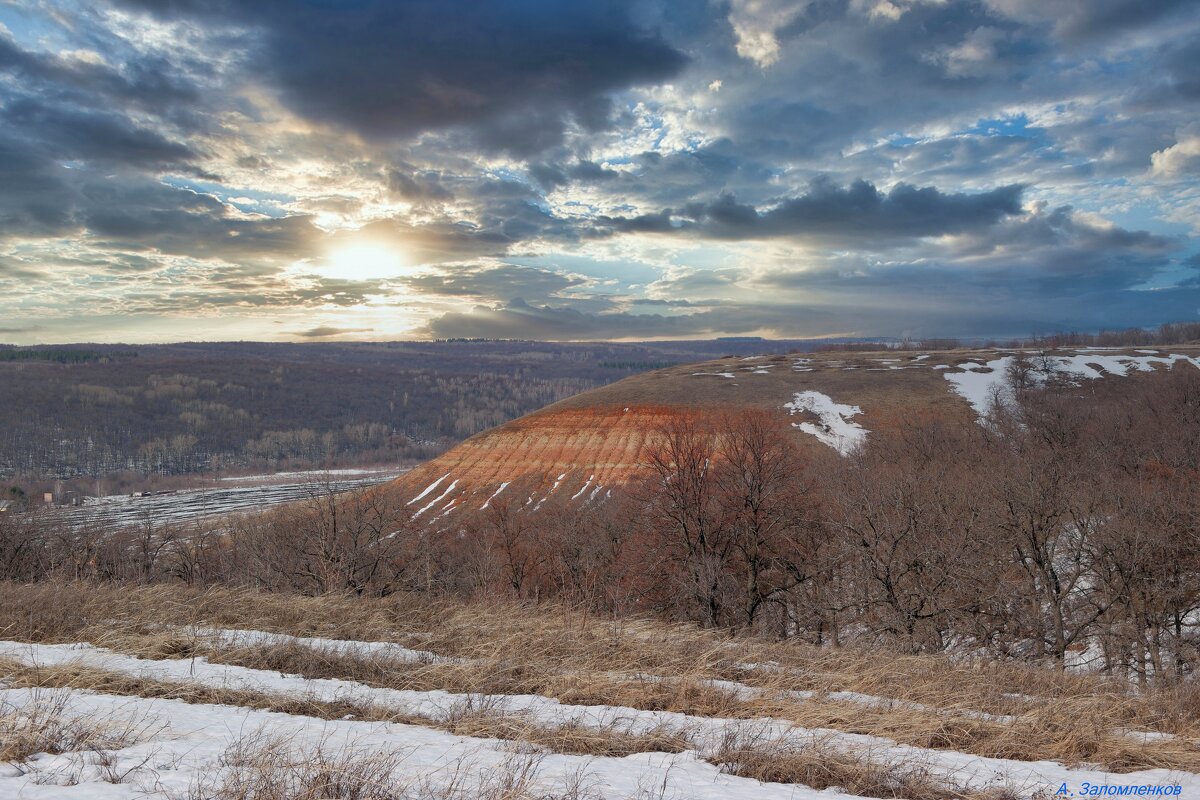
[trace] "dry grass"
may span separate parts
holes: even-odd
[[[837,788],[849,794],[879,798],[907,798],[911,800],[1010,800],[1018,795],[1007,789],[974,789],[954,784],[925,765],[913,762],[899,763],[875,759],[867,752],[846,750],[825,739],[814,737],[806,741],[772,738],[760,729],[743,727],[728,734],[719,750],[709,760],[727,773],[766,782],[803,784],[818,790]]]
[[[889,737],[910,744],[1018,759],[1098,763],[1117,771],[1159,766],[1200,772],[1200,688],[1188,685],[1138,695],[1117,680],[1036,667],[929,656],[903,656],[881,650],[827,649],[747,637],[732,639],[723,633],[647,620],[606,620],[557,604],[535,606],[502,601],[484,604],[404,594],[381,600],[337,597],[310,598],[223,588],[200,591],[171,587],[119,587],[53,583],[36,586],[0,585],[0,637],[47,642],[89,641],[147,657],[177,657],[202,653],[222,662],[318,677],[344,678],[391,688],[508,694],[542,694],[570,704],[602,704],[732,718],[778,716],[805,727],[825,727]],[[162,624],[258,629],[293,635],[394,642],[468,660],[462,663],[404,663],[321,651],[299,645],[212,649],[212,642],[163,631]],[[874,706],[822,697],[833,691],[850,691],[896,699],[893,705]],[[713,678],[737,680],[761,690],[761,698],[746,700],[706,682]],[[1124,734],[1128,728],[1173,733],[1175,740],[1144,742]],[[980,714],[1013,715],[1013,722],[984,719]],[[797,690],[817,693],[807,701],[786,694]]]
[[[615,720],[592,728],[577,724],[544,725],[525,715],[508,712],[495,701],[468,699],[453,706],[445,716],[437,717],[399,712],[385,707],[348,700],[330,701],[310,697],[267,693],[144,678],[73,664],[35,667],[0,658],[0,672],[10,686],[41,689],[82,690],[125,696],[178,700],[191,704],[230,705],[327,720],[346,720],[389,722],[429,727],[464,736],[509,741],[515,745],[566,754],[621,757],[644,752],[681,752],[691,746],[685,734],[661,727],[635,733],[629,724]],[[64,739],[64,752],[78,749],[79,736]],[[67,726],[77,725],[81,733],[88,727],[57,715],[51,715]],[[88,745],[82,749],[95,749],[109,745]]]
[[[123,748],[150,736],[152,726],[143,721],[111,715],[98,718],[83,718],[65,713],[70,693],[61,691],[38,691],[32,693],[26,702],[16,704],[5,701],[0,703],[0,762],[22,762],[37,754],[57,754],[81,751],[97,751]]]
[[[468,696],[455,704],[442,721],[441,727],[454,734],[478,738],[492,738],[532,745],[550,752],[605,757],[623,757],[644,752],[678,753],[695,747],[685,733],[659,725],[647,731],[634,731],[632,723],[615,720],[596,726],[586,726],[573,721],[561,725],[549,726],[536,723],[529,716],[506,712],[493,696]]]
[[[238,740],[226,751],[221,760],[222,772],[219,778],[202,779],[189,788],[188,800],[324,800],[335,797],[351,800],[401,800],[406,797],[393,776],[402,761],[401,754],[382,751],[366,752],[320,748],[313,752],[296,753],[283,738],[255,736]]]
[[[1112,699],[1083,696],[1048,699],[1008,721],[988,720],[950,708],[914,708],[910,704],[874,705],[821,697],[799,698],[765,687],[758,698],[739,698],[735,692],[693,675],[667,680],[651,680],[622,673],[549,672],[536,662],[519,665],[476,660],[459,663],[411,663],[342,653],[334,654],[293,643],[201,651],[212,661],[263,670],[300,674],[307,677],[351,680],[378,687],[422,691],[436,690],[494,695],[538,693],[572,705],[613,705],[652,711],[668,711],[696,716],[747,719],[766,717],[786,719],[803,728],[826,729],[883,737],[919,747],[961,751],[983,756],[1029,761],[1051,759],[1069,763],[1096,762],[1115,772],[1160,767],[1200,772],[1200,749],[1186,739],[1144,742],[1114,728],[1110,715],[1115,707]]]
[[[284,738],[252,733],[231,745],[221,759],[221,773],[197,782],[189,790],[185,800],[408,800],[589,800],[582,781],[576,780],[557,792],[542,791],[535,782],[539,761],[534,756],[513,757],[491,770],[478,770],[460,762],[441,772],[414,777],[402,774],[405,753],[352,745],[331,746],[325,742],[312,749],[298,749]]]
[[[473,659],[468,661],[426,663],[389,660],[364,654],[333,653],[293,643],[244,647],[197,646],[195,651],[218,663],[268,671],[299,674],[309,678],[329,678],[361,682],[374,687],[418,691],[443,690],[456,693],[496,695],[534,694],[551,697],[570,705],[612,705],[652,711],[667,711],[705,717],[737,716],[747,705],[738,701],[733,691],[713,685],[699,676],[683,676],[667,680],[650,680],[635,674],[581,671],[559,672],[534,659],[524,662]]]

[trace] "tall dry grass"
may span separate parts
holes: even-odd
[[[546,789],[537,782],[538,756],[511,756],[497,767],[483,770],[461,762],[444,769],[411,774],[404,771],[406,752],[353,744],[331,745],[325,741],[312,748],[299,748],[283,737],[252,733],[234,742],[222,756],[217,774],[196,780],[182,800],[394,800],[593,800],[582,779],[568,780],[560,787]]]
[[[201,647],[200,651],[212,661],[261,670],[354,681],[382,688],[422,691],[442,690],[483,695],[538,694],[572,705],[609,705],[698,716],[743,719],[770,717],[789,721],[802,728],[827,729],[883,737],[919,747],[960,751],[983,756],[1030,761],[1050,759],[1068,763],[1095,762],[1117,772],[1159,767],[1200,771],[1200,750],[1189,740],[1179,738],[1147,742],[1131,736],[1111,723],[1112,701],[1082,696],[1047,699],[1039,706],[1004,720],[982,718],[954,708],[916,707],[906,703],[870,704],[823,696],[797,697],[784,688],[762,688],[758,696],[749,696],[695,674],[653,680],[629,672],[557,672],[534,660],[520,665],[478,659],[449,663],[395,662],[363,654],[331,653],[294,643],[229,648]]]
[[[767,782],[803,784],[818,790],[835,788],[850,794],[878,798],[906,798],[910,800],[1013,800],[1020,795],[1010,787],[975,788],[955,783],[926,764],[911,760],[902,763],[875,758],[867,751],[848,750],[828,737],[813,736],[805,740],[773,737],[761,727],[742,726],[728,731],[719,749],[710,759],[726,773]]]
[[[38,754],[59,754],[71,752],[118,749],[147,739],[154,733],[155,725],[147,720],[115,714],[87,717],[67,713],[70,692],[55,690],[35,690],[20,701],[0,700],[0,762],[20,763]],[[0,673],[8,672],[0,665]]]
[[[216,661],[319,677],[343,678],[390,688],[512,694],[543,694],[571,704],[602,704],[734,718],[777,716],[800,725],[879,735],[910,744],[1016,759],[1098,763],[1117,771],[1159,766],[1200,772],[1200,688],[1187,684],[1141,695],[1117,680],[1036,667],[934,656],[903,656],[884,650],[817,648],[640,619],[601,619],[569,606],[498,601],[486,604],[408,594],[382,599],[290,596],[227,588],[121,587],[51,582],[35,586],[0,584],[0,637],[47,642],[89,641],[152,658],[205,654]],[[256,629],[295,635],[392,642],[467,659],[462,663],[397,663],[292,645],[228,648],[185,633],[188,625]],[[740,681],[759,690],[757,698],[746,698],[708,682],[715,678]],[[869,705],[826,696],[837,691],[857,692],[895,700]],[[1130,729],[1177,734],[1175,739],[1148,742],[1125,734]],[[799,691],[815,693],[806,700],[790,694]],[[172,634],[162,626],[181,626]]]
[[[502,740],[520,750],[620,758],[641,752],[681,752],[692,747],[686,733],[661,727],[635,732],[630,723],[616,719],[593,727],[574,723],[544,724],[524,714],[509,711],[496,700],[469,697],[451,706],[444,715],[416,714],[351,699],[328,700],[310,696],[251,691],[186,682],[158,680],[74,664],[33,666],[9,659],[0,659],[0,672],[10,687],[59,692],[64,703],[70,689],[133,697],[174,700],[195,704],[227,705],[319,719],[385,722],[422,726],[473,738]],[[62,735],[62,751],[40,749],[32,752],[64,752],[110,746],[90,743],[82,737],[93,728],[85,722],[63,716],[60,709],[41,701],[31,705],[28,712],[39,724],[30,727],[41,734],[28,740],[38,743],[59,730],[52,722],[75,736]],[[112,731],[112,723],[107,721],[95,731]],[[12,745],[18,753],[20,737]]]

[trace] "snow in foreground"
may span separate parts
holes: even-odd
[[[66,714],[94,720],[116,717],[136,720],[138,727],[158,732],[149,740],[103,754],[73,753],[40,756],[21,767],[0,764],[0,797],[28,800],[131,800],[135,798],[183,798],[197,785],[211,785],[230,769],[222,755],[239,740],[286,740],[299,760],[317,751],[393,752],[400,754],[400,763],[388,780],[400,786],[421,784],[446,785],[473,773],[477,778],[466,783],[486,782],[488,774],[503,770],[514,756],[497,741],[459,736],[428,728],[402,724],[323,720],[221,705],[187,704],[180,701],[123,697],[71,691]],[[758,782],[721,775],[715,767],[690,754],[643,753],[620,759],[545,754],[538,764],[538,782],[549,789],[566,784],[580,772],[607,797],[632,797],[642,790],[666,782],[673,795],[698,798],[807,798],[820,794],[788,786],[768,787]],[[20,689],[0,690],[0,703],[19,706],[36,700],[36,692]],[[123,775],[121,784],[106,780],[112,774]]]
[[[789,798],[807,800],[828,794],[804,786],[772,784],[726,775],[702,757],[718,746],[724,734],[752,724],[776,736],[831,743],[887,763],[920,764],[958,784],[979,788],[1003,786],[1022,796],[1049,795],[1064,782],[1074,789],[1084,784],[1179,784],[1184,797],[1200,791],[1200,776],[1156,770],[1118,775],[1095,769],[1071,769],[1054,762],[1023,762],[900,745],[888,739],[829,730],[798,728],[783,720],[733,720],[611,706],[579,706],[536,695],[488,697],[447,692],[385,689],[345,680],[313,679],[264,670],[210,663],[205,659],[140,659],[88,644],[50,645],[0,641],[0,656],[43,667],[77,665],[158,681],[299,697],[315,701],[348,701],[440,720],[467,702],[525,716],[541,724],[601,727],[620,720],[632,732],[664,728],[686,733],[697,748],[681,754],[643,753],[622,758],[541,754],[537,779],[550,791],[582,772],[601,798],[636,797],[641,789],[666,785],[666,796],[685,798]],[[279,736],[300,750],[359,748],[395,751],[404,756],[394,778],[399,785],[420,780],[447,780],[465,770],[483,773],[500,769],[514,755],[511,742],[455,735],[427,726],[347,720],[334,721],[220,705],[207,705],[71,691],[66,713],[94,721],[112,717],[136,720],[144,739],[100,756],[92,751],[38,756],[22,766],[0,764],[0,797],[43,798],[89,798],[178,797],[198,781],[222,774],[222,753],[243,737]],[[18,706],[34,701],[38,694],[25,689],[2,689],[0,705]],[[218,636],[267,643],[275,634],[210,631]],[[360,643],[368,650],[409,658],[422,653],[392,651],[390,643]],[[341,649],[350,643],[312,640],[315,647]],[[106,783],[105,775],[129,772],[124,783]]]

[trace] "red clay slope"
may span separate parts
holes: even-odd
[[[987,374],[986,363],[1005,355],[997,351],[961,350],[949,352],[831,353],[724,360],[673,367],[639,375],[566,400],[476,436],[398,479],[391,487],[413,512],[428,520],[448,519],[464,510],[480,508],[506,484],[520,483],[532,507],[555,492],[579,502],[602,502],[608,489],[624,484],[641,471],[647,442],[665,419],[680,414],[716,414],[728,409],[757,408],[777,413],[780,426],[788,430],[800,446],[828,455],[830,445],[812,432],[823,429],[821,417],[810,412],[790,413],[784,406],[800,392],[818,392],[837,404],[857,406],[861,412],[846,418],[872,432],[915,417],[932,415],[972,425],[978,414],[945,376],[964,374],[960,365]],[[1092,354],[1061,350],[1066,357],[1097,358],[1097,374],[1116,376],[1101,365],[1105,354],[1145,358],[1144,351],[1126,350]],[[1198,355],[1197,347],[1169,347],[1161,352]],[[808,422],[806,431],[795,425]],[[1167,368],[1159,363],[1146,368]]]

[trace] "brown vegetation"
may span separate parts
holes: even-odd
[[[917,746],[1023,760],[1057,759],[1068,763],[1096,762],[1121,771],[1157,766],[1200,771],[1196,692],[1177,687],[1136,694],[1114,679],[1029,667],[846,647],[834,650],[794,641],[778,641],[640,620],[604,620],[566,607],[497,601],[486,605],[405,594],[382,599],[331,597],[311,598],[216,589],[201,592],[153,587],[123,589],[77,584],[29,586],[0,585],[0,636],[37,641],[89,641],[139,656],[158,658],[207,656],[212,661],[313,678],[338,678],[394,689],[443,690],[468,694],[539,694],[577,705],[610,705],[734,719],[778,718],[805,728],[825,728],[886,737]],[[651,731],[634,735],[618,724],[587,732],[577,726],[538,726],[493,707],[459,707],[447,720],[406,717],[388,709],[199,688],[86,673],[41,670],[38,685],[85,687],[120,693],[237,704],[333,719],[352,714],[357,718],[405,721],[470,734],[525,741],[566,752],[676,751],[686,745],[687,731]],[[400,642],[468,660],[403,662],[345,649],[335,651],[299,642],[239,646],[162,624],[263,628],[286,633]],[[757,692],[752,697],[709,682],[716,678],[740,681]],[[1126,733],[1131,729],[1172,732],[1175,738],[1147,741]],[[828,693],[852,690],[876,696],[878,701],[853,701]]]
[[[1020,795],[1004,788],[981,789],[959,786],[922,764],[913,761],[895,762],[872,758],[870,753],[839,746],[827,737],[812,736],[806,740],[772,737],[760,728],[742,726],[730,731],[712,760],[728,773],[769,782],[803,784],[818,790],[836,788],[853,795],[880,798],[907,798],[911,800],[1010,800]]]
[[[140,720],[112,715],[99,718],[85,718],[65,713],[70,693],[59,691],[40,691],[30,695],[26,702],[18,703],[0,700],[0,762],[22,762],[34,755],[42,753],[52,754],[122,748],[151,737],[153,727]],[[9,664],[0,664],[0,673],[8,679],[16,674]],[[9,681],[14,686],[21,684]]]

